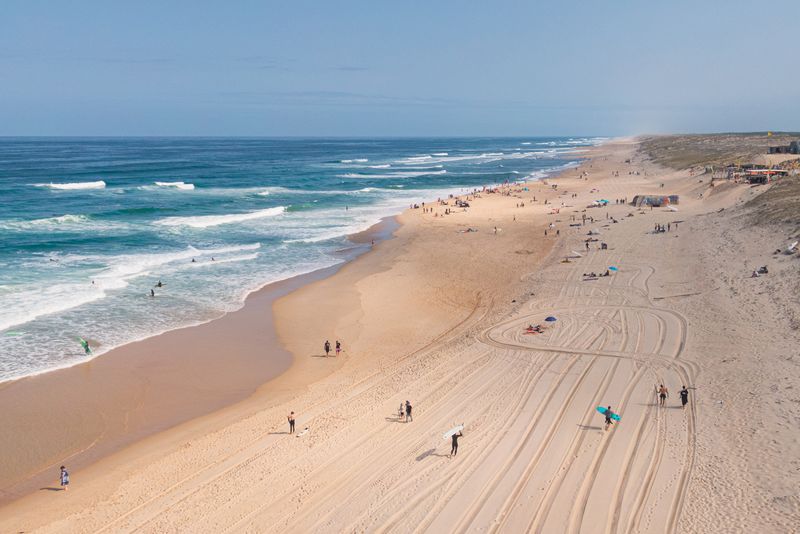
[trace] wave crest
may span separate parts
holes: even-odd
[[[39,187],[60,190],[72,190],[95,189],[102,189],[106,187],[106,182],[101,180],[98,181],[66,183],[62,183],[32,184],[36,187]]]
[[[283,213],[287,208],[283,206],[275,207],[252,212],[222,215],[193,216],[187,217],[170,217],[155,221],[155,224],[166,226],[186,226],[194,228],[204,228],[253,220],[277,216]]]

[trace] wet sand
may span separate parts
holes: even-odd
[[[0,505],[52,483],[54,470],[65,463],[79,470],[114,452],[143,438],[249,398],[267,382],[287,371],[292,363],[292,355],[279,343],[275,333],[272,306],[277,299],[303,286],[330,276],[342,268],[341,264],[268,285],[250,294],[241,309],[200,325],[178,329],[116,348],[89,361],[75,366],[0,384],[0,427],[6,430],[0,436]],[[397,224],[393,219],[387,219],[364,232],[351,236],[352,246],[336,252],[343,261],[349,261],[368,250],[371,240],[381,241],[390,237]]]

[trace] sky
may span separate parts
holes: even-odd
[[[0,135],[155,136],[454,136],[601,135],[680,132],[800,130],[800,61],[796,37],[800,11],[799,0],[711,0],[391,1],[178,1],[161,2],[4,0],[0,6]]]

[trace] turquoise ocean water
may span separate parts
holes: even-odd
[[[577,161],[576,149],[598,143],[600,138],[314,139],[114,138],[1,138],[0,143],[0,381],[71,365],[87,359],[76,338],[81,335],[97,347],[95,355],[119,345],[175,328],[207,321],[240,307],[248,293],[268,283],[341,262],[348,235],[368,228],[385,216],[396,214],[411,204],[487,185],[545,176]]]

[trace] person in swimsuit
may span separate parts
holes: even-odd
[[[454,457],[457,453],[458,447],[458,438],[463,436],[462,432],[458,431],[455,435],[454,433],[451,438],[452,442],[450,457]]]
[[[612,410],[611,406],[608,406],[605,415],[605,430],[607,431],[612,424],[613,426],[613,420],[612,418],[615,414]]]
[[[405,403],[405,408],[406,422],[411,421],[413,421],[412,412],[412,407],[411,403],[407,400]]]
[[[688,393],[689,395],[688,389],[684,386],[682,386],[682,388],[679,393],[681,398],[682,405],[683,409],[688,403]]]
[[[65,466],[62,465],[60,468],[60,484],[63,490],[66,491],[68,490],[69,480],[69,474]]]
[[[665,402],[667,397],[669,396],[668,389],[662,384],[661,384],[658,389],[659,401],[660,406],[665,406]]]
[[[292,434],[295,432],[295,415],[293,411],[291,411],[287,418],[289,425],[289,433]]]
[[[340,341],[336,340],[335,345],[336,356],[339,356],[341,349],[341,345]]]
[[[331,346],[328,340],[326,340],[324,344],[324,350],[327,358],[330,352]]]

